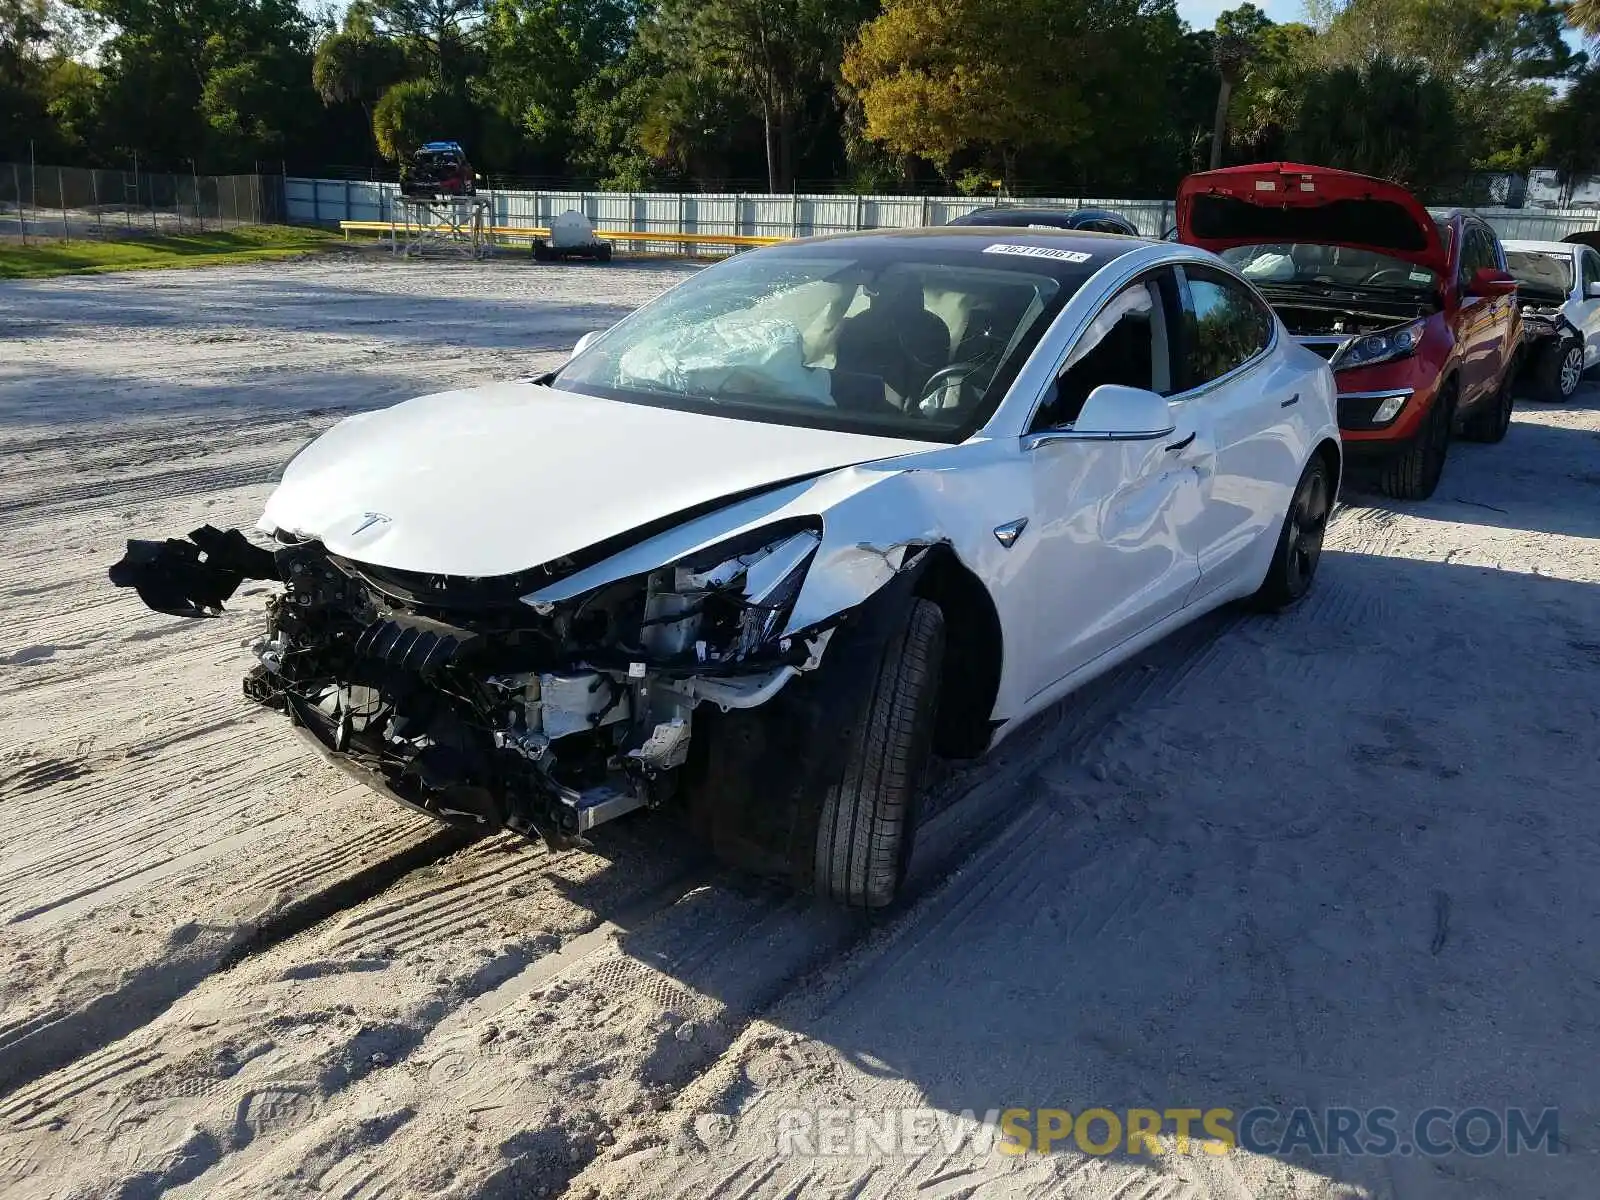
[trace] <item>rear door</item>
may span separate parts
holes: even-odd
[[[1250,288],[1223,269],[1187,264],[1180,269],[1184,312],[1179,343],[1183,390],[1176,397],[1195,425],[1208,431],[1213,453],[1202,479],[1203,506],[1193,531],[1201,577],[1191,600],[1236,583],[1257,561],[1250,551],[1279,529],[1299,472],[1287,427],[1299,402],[1295,374],[1271,351],[1280,334],[1275,316]]]

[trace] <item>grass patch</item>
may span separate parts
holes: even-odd
[[[94,240],[39,242],[31,239],[25,247],[19,240],[0,241],[0,279],[20,279],[141,269],[217,265],[286,258],[321,250],[340,240],[337,235],[322,230],[285,226],[257,226],[217,232]]]

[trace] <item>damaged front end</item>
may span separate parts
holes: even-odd
[[[340,558],[315,540],[290,541],[270,551],[251,545],[236,531],[198,530],[186,541],[130,542],[127,556],[110,571],[113,583],[135,588],[151,608],[188,617],[215,613],[245,578],[281,581],[285,589],[268,600],[266,629],[243,687],[250,699],[284,712],[300,731],[351,773],[441,820],[485,831],[506,828],[563,846],[606,820],[672,797],[690,752],[698,704],[725,711],[763,706],[797,676],[819,667],[839,614],[790,637],[782,633],[822,539],[820,523],[810,518],[760,529],[638,576],[615,580],[560,602],[537,600],[538,591],[580,568],[572,559],[504,578],[468,578],[399,571]]]

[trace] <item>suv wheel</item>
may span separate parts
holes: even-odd
[[[1411,447],[1384,464],[1378,479],[1380,490],[1392,499],[1421,500],[1429,498],[1437,487],[1447,456],[1456,397],[1454,381],[1440,390],[1417,438]]]
[[[1514,395],[1511,381],[1513,373],[1509,368],[1502,377],[1496,392],[1464,421],[1462,433],[1467,440],[1484,443],[1497,443],[1503,440],[1510,427],[1514,405]]]

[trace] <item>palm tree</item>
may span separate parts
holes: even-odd
[[[1221,77],[1220,81],[1211,148],[1210,167],[1216,169],[1221,166],[1227,135],[1228,111],[1234,87],[1240,82],[1251,57],[1253,48],[1251,39],[1236,33],[1220,33],[1213,44],[1213,60]]]

